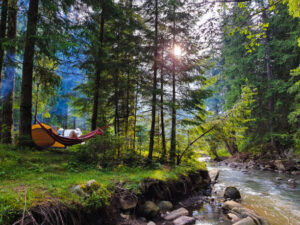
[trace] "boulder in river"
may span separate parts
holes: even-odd
[[[173,220],[179,217],[183,216],[187,216],[189,213],[187,209],[183,208],[179,208],[179,209],[173,211],[168,214],[163,218],[166,220]]]
[[[187,216],[182,216],[178,218],[173,221],[174,225],[185,225],[189,224],[194,223],[195,219],[195,218]]]
[[[245,217],[247,218],[244,218],[233,224],[234,225],[257,225],[254,220],[250,217]]]
[[[296,180],[291,178],[292,179],[288,179],[288,183],[291,184],[296,184]]]
[[[224,198],[226,199],[230,199],[234,200],[241,199],[241,196],[239,191],[236,187],[230,186],[228,187],[226,187],[224,194]]]
[[[169,211],[173,209],[173,204],[169,201],[161,201],[156,205],[159,207],[160,211]]]
[[[223,206],[223,208],[228,212],[228,217],[232,218],[232,222],[235,222],[234,223],[234,225],[268,225],[268,222],[262,218],[258,216],[255,212],[247,208],[241,204],[234,201],[226,201]],[[233,221],[233,217],[235,220],[239,219],[237,220],[239,221]]]
[[[215,169],[211,169],[209,172],[209,175],[211,179],[212,182],[216,182],[219,176],[220,171],[218,169],[214,168]]]
[[[138,198],[134,195],[123,195],[125,196],[121,196],[119,200],[120,202],[121,208],[124,210],[132,209],[136,207],[138,202]]]
[[[152,221],[150,221],[146,224],[149,225],[155,225],[157,224]]]
[[[240,219],[236,214],[232,213],[228,213],[227,215],[229,219],[230,219],[232,223],[234,223],[240,220]]]
[[[158,206],[152,201],[147,201],[140,207],[140,211],[144,216],[149,217],[151,218],[156,216],[158,214],[159,210]]]

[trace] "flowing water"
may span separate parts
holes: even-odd
[[[242,204],[255,211],[259,215],[267,220],[272,225],[300,225],[300,176],[281,174],[276,173],[271,171],[249,170],[245,173],[238,169],[234,169],[226,166],[214,167],[216,166],[208,166],[208,170],[214,168],[218,168],[220,171],[218,182],[214,187],[214,191],[216,191],[216,196],[222,196],[224,191],[227,186],[235,186],[240,190],[242,197]],[[203,219],[197,221],[196,225],[215,225],[228,224],[227,222],[222,220],[220,209],[206,204],[201,210],[193,212],[194,214],[203,216]],[[291,178],[296,179],[297,185],[289,185],[287,181]],[[277,181],[276,177],[281,177],[283,180]]]

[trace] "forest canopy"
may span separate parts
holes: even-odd
[[[104,159],[119,159],[133,153],[143,156],[150,161],[154,159],[172,164],[178,164],[196,159],[199,154],[205,153],[217,158],[242,152],[247,152],[274,157],[285,157],[289,154],[300,155],[300,28],[299,24],[300,10],[299,0],[210,1],[150,0],[66,0],[1,0],[0,38],[1,142],[21,146],[32,146],[31,127],[37,120],[47,124],[65,129],[80,128],[85,134],[99,127],[110,125],[104,136],[97,138],[85,147],[91,149],[91,159],[95,156],[92,151],[103,151]]]

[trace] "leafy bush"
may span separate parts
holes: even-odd
[[[74,158],[69,163],[69,167],[72,169],[79,169],[75,166],[82,167],[83,163],[90,166],[96,166],[99,168],[114,167],[120,164],[133,167],[143,166],[149,164],[145,158],[132,149],[127,145],[124,137],[116,137],[106,133],[105,135],[99,136],[88,141],[86,144],[77,146],[78,147],[72,147],[72,151],[75,151]]]

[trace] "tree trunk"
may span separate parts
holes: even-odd
[[[163,68],[164,52],[164,41],[162,45],[161,66],[161,97],[160,101],[161,107],[161,126],[162,144],[162,151],[163,149],[162,156],[162,160],[165,161],[166,159],[167,150],[166,149],[165,131],[164,116],[164,81],[164,72]]]
[[[273,74],[271,68],[271,63],[270,50],[271,52],[269,41],[270,43],[270,33],[268,28],[266,32],[265,31],[266,38],[264,38],[265,48],[265,60],[267,75],[267,87],[270,92],[271,88],[272,90],[271,83],[274,78],[273,79]],[[274,126],[275,122],[273,118],[274,110],[274,98],[273,94],[271,94],[267,101],[269,114],[269,122],[268,120],[269,126],[269,131],[271,135],[271,146],[278,151],[279,156],[280,154],[279,149],[277,149],[276,145],[272,136],[274,131]],[[266,10],[263,10],[262,17],[264,23],[267,23],[267,15]]]
[[[35,49],[34,51],[35,43],[35,37],[37,28],[38,16],[38,8],[39,0],[30,0],[29,4],[28,19],[25,47],[23,64],[22,77],[21,95],[20,114],[20,126],[19,131],[21,139],[20,140],[20,145],[27,145],[32,142],[27,142],[31,139],[31,133],[32,111],[32,81],[33,69],[34,57]]]
[[[0,32],[0,92],[1,94],[1,89],[2,71],[4,55],[4,50],[2,46],[3,39],[5,38],[6,28],[7,20],[7,16],[8,0],[3,0],[2,3],[1,17]]]
[[[101,66],[102,48],[104,33],[104,8],[102,7],[101,19],[100,26],[99,42],[98,57],[98,63],[96,72],[95,83],[95,87],[93,99],[93,111],[91,125],[91,130],[95,130],[97,126],[98,112],[99,98],[100,84]]]
[[[15,55],[16,51],[15,46],[10,46],[7,50],[6,58],[7,64],[5,71],[5,76],[3,90],[4,95],[3,96],[3,124],[4,129],[2,129],[2,143],[12,143],[13,119],[13,93],[14,89],[15,69]],[[8,22],[7,37],[11,40],[16,38],[17,26],[16,28],[17,22],[17,1],[9,1],[8,18]]]
[[[173,54],[172,67],[172,124],[171,133],[170,160],[171,164],[175,165],[176,146],[176,89],[175,70],[175,57]],[[173,19],[173,50],[175,46],[175,16]],[[175,13],[175,4],[174,6],[174,15]]]
[[[129,120],[130,108],[129,104],[130,94],[130,75],[128,70],[127,76],[126,93],[126,109],[125,126],[125,137],[128,138],[127,135],[128,137],[129,124]],[[128,144],[127,142],[127,146],[128,148]]]
[[[158,0],[155,0],[155,27],[154,54],[154,75],[153,79],[152,100],[152,118],[150,134],[149,150],[148,159],[151,160],[152,160],[153,149],[154,143],[155,128],[156,104],[157,84],[157,64],[158,44]]]
[[[4,55],[4,49],[2,45],[2,43],[5,37],[7,20],[7,16],[8,0],[3,0],[2,3],[1,17],[0,28],[0,97],[1,95],[1,89],[2,71]],[[1,138],[2,128],[2,124],[3,118],[0,118],[0,140]],[[0,105],[2,105],[2,103],[0,100]],[[0,113],[1,115],[1,111],[0,109]]]
[[[133,148],[135,151],[136,139],[136,127],[137,117],[137,113],[138,97],[138,93],[137,89],[135,95],[135,99],[134,114],[134,126],[133,130],[134,134],[133,143]],[[138,86],[137,87],[138,89]]]
[[[230,141],[232,142],[228,142],[228,140],[226,140],[224,141],[227,149],[230,154],[233,155],[236,153],[238,153],[238,149],[236,144],[234,143],[236,142]]]

